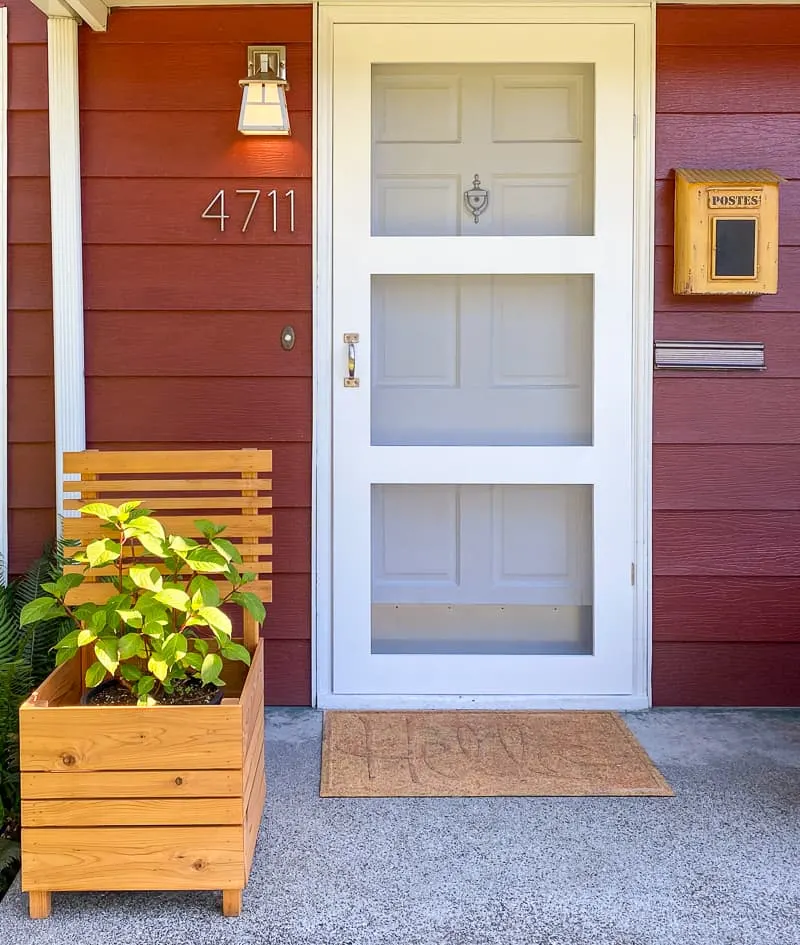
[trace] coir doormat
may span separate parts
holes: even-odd
[[[555,711],[465,711],[373,712],[329,711],[325,712],[320,795],[326,797],[481,796],[673,796],[672,790],[619,715],[613,712]]]

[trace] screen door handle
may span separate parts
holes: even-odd
[[[344,342],[347,347],[347,373],[344,379],[344,386],[347,388],[357,388],[359,385],[359,379],[356,375],[356,346],[359,342],[359,333],[345,333],[343,337]]]

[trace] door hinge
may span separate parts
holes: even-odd
[[[635,563],[631,563],[631,569],[630,574],[631,586],[635,586],[636,571],[636,567]]]

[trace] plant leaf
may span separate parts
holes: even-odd
[[[209,650],[209,646],[207,641],[200,638],[195,638],[193,641],[194,649],[204,657],[205,657]]]
[[[22,609],[20,615],[20,627],[24,627],[28,625],[39,621],[52,619],[52,618],[65,615],[65,609],[53,598],[48,596],[34,599],[25,605]]]
[[[141,589],[158,593],[163,587],[163,580],[159,572],[155,567],[143,565],[134,565],[129,568],[128,573],[135,585]]]
[[[218,678],[223,666],[222,660],[218,654],[214,653],[209,653],[204,658],[201,669],[201,678],[204,684],[212,682]]]
[[[91,515],[102,519],[107,522],[112,522],[118,516],[119,511],[116,507],[106,503],[98,502],[87,504],[80,509],[81,514]]]
[[[221,652],[225,659],[240,661],[250,666],[251,659],[251,655],[247,649],[241,644],[230,642],[223,646]]]
[[[120,557],[121,551],[119,543],[108,538],[104,538],[93,542],[88,545],[86,551],[87,556],[90,566],[95,567],[99,567],[117,560]]]
[[[222,573],[228,568],[228,561],[218,552],[210,548],[205,548],[199,547],[190,550],[183,556],[186,563],[193,571],[203,573]]]
[[[203,619],[212,630],[218,631],[224,634],[228,637],[232,634],[232,625],[229,617],[221,610],[215,607],[200,607],[196,614]]]
[[[228,560],[238,563],[242,561],[241,555],[238,549],[233,543],[226,539],[216,538],[210,542],[213,547]]]
[[[167,557],[167,548],[165,542],[156,536],[148,533],[136,534],[137,539],[145,549],[151,554],[161,558]]]
[[[97,639],[97,635],[93,629],[89,628],[83,628],[78,632],[77,641],[77,646],[80,647],[86,646],[92,643]]]
[[[221,599],[219,589],[217,584],[209,578],[202,575],[196,575],[189,584],[189,591],[193,596],[192,603],[195,608],[203,605],[212,606],[218,606]],[[195,604],[195,598],[199,594],[200,603]]]
[[[132,663],[122,663],[119,668],[121,677],[129,682],[135,683],[143,676],[142,671],[139,667]]]
[[[199,519],[194,521],[195,527],[207,538],[211,538],[222,532],[227,527],[224,525],[218,525],[206,519]]]
[[[142,657],[145,655],[145,650],[144,643],[141,636],[136,633],[127,633],[118,640],[118,656],[120,660],[127,660],[137,656]]]
[[[144,534],[148,534],[163,541],[166,539],[165,531],[161,523],[156,519],[146,515],[136,517],[130,521],[125,531],[138,538]]]
[[[85,676],[85,683],[88,688],[93,688],[98,685],[103,681],[106,675],[106,668],[99,662],[94,662],[87,670]]]
[[[154,599],[174,609],[185,612],[189,608],[190,598],[186,592],[174,587],[166,587],[158,593],[154,595]]]
[[[138,610],[117,610],[116,612],[125,624],[134,628],[140,628],[143,626],[144,620],[142,613]]]
[[[167,677],[169,670],[167,662],[155,655],[152,655],[148,661],[148,669],[159,681],[163,682]]]
[[[258,623],[262,623],[267,615],[263,604],[259,597],[253,592],[240,591],[234,593],[230,596],[231,601],[243,607]]]
[[[116,671],[119,665],[118,652],[118,645],[115,637],[99,639],[95,644],[94,650],[98,660],[112,676]]]

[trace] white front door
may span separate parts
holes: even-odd
[[[626,24],[392,25],[336,23],[333,42],[333,694],[368,696],[614,696],[633,692],[632,368],[634,27]]]

